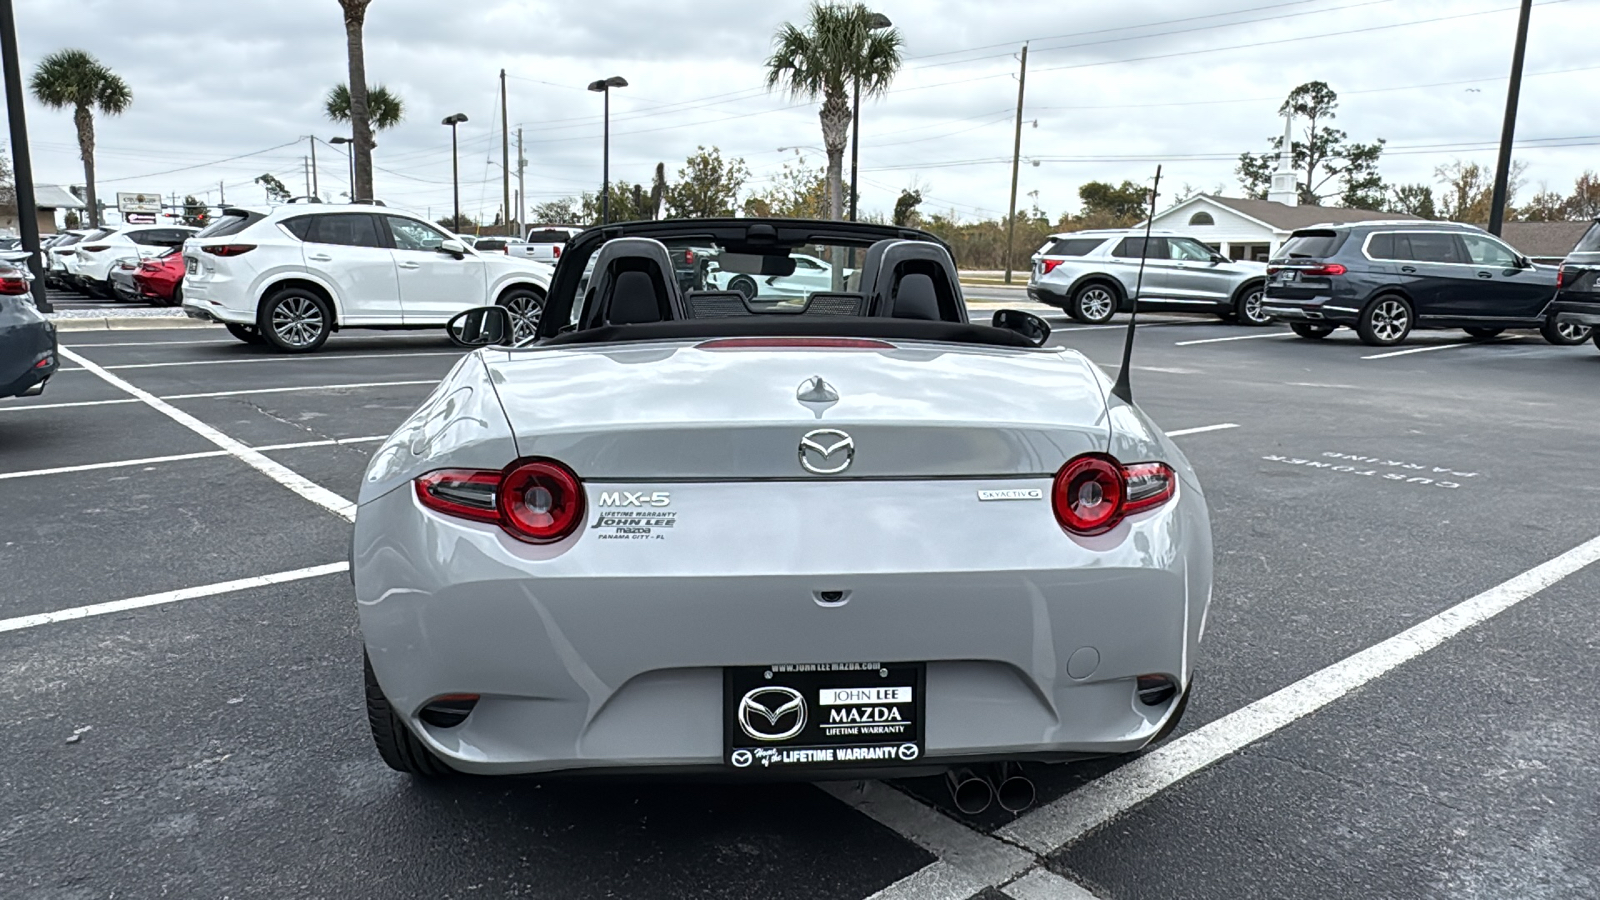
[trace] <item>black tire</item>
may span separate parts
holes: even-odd
[[[1412,329],[1414,317],[1411,305],[1403,298],[1394,294],[1383,294],[1370,301],[1362,311],[1358,320],[1356,329],[1362,342],[1370,346],[1387,347],[1399,345],[1406,339]]]
[[[160,301],[160,304],[169,307],[181,307],[183,301],[182,286],[181,282],[175,285],[172,294],[164,300]]]
[[[1189,687],[1179,700],[1171,715],[1161,729],[1146,746],[1151,747],[1164,741],[1175,731],[1184,715],[1195,685],[1195,677],[1191,675]]]
[[[1477,339],[1487,339],[1495,337],[1502,333],[1506,329],[1502,328],[1480,327],[1467,327],[1462,330],[1471,337]],[[1583,339],[1587,340],[1587,334]]]
[[[1068,314],[1074,319],[1082,323],[1094,325],[1110,322],[1114,316],[1120,303],[1117,292],[1106,284],[1099,282],[1092,282],[1081,287],[1074,292],[1067,308]]]
[[[370,730],[380,757],[391,769],[421,778],[438,778],[450,775],[453,771],[424,745],[396,715],[377,682],[369,660],[364,651],[363,662],[367,711]]]
[[[315,351],[323,345],[332,332],[333,318],[328,302],[322,296],[305,289],[291,287],[279,290],[262,301],[258,310],[257,329],[269,345],[283,352],[298,353]]]
[[[1301,338],[1312,339],[1321,339],[1325,338],[1334,332],[1338,326],[1327,324],[1318,324],[1302,322],[1294,322],[1290,324],[1292,331]]]
[[[1254,283],[1243,286],[1236,295],[1234,305],[1235,318],[1238,324],[1248,326],[1264,326],[1271,323],[1271,317],[1261,312],[1261,305],[1264,298],[1264,283]]]
[[[738,275],[729,282],[728,289],[737,292],[747,299],[755,298],[759,290],[758,286],[754,279],[747,275]]]
[[[1588,341],[1595,332],[1593,327],[1572,322],[1562,323],[1555,322],[1554,317],[1547,317],[1542,325],[1540,330],[1541,334],[1548,343],[1558,346],[1574,346]]]
[[[497,305],[504,307],[511,313],[514,327],[514,339],[520,341],[534,335],[537,331],[544,304],[544,297],[535,290],[524,288],[514,288],[503,294],[497,301]]]
[[[255,345],[264,344],[265,340],[255,326],[242,325],[229,323],[225,326],[229,333],[237,339],[245,343]]]

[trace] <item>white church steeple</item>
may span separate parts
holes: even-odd
[[[1267,200],[1291,206],[1299,206],[1298,174],[1293,166],[1292,139],[1293,114],[1285,116],[1285,133],[1279,156],[1278,166],[1272,178]]]

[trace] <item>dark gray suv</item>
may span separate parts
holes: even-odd
[[[1556,269],[1536,265],[1500,239],[1476,227],[1455,223],[1410,220],[1319,226],[1295,231],[1270,261],[1262,311],[1276,320],[1285,321],[1303,338],[1323,338],[1343,324],[1356,330],[1364,344],[1387,347],[1403,342],[1413,328],[1462,328],[1472,337],[1490,338],[1509,328],[1536,328],[1553,344],[1577,344],[1589,339],[1589,328],[1575,323],[1563,325],[1544,315],[1556,291]]]

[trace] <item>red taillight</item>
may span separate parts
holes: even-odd
[[[19,276],[0,277],[0,294],[7,295],[25,295],[31,292],[29,284],[25,277]]]
[[[202,246],[198,249],[204,252],[221,257],[231,257],[241,255],[255,249],[255,245],[239,244],[227,244],[223,245]]]
[[[692,249],[685,249],[685,258],[686,264],[691,265],[695,264],[696,258]]]
[[[1558,289],[1563,287],[1565,283],[1565,268],[1563,264],[1562,266],[1558,268],[1556,282],[1556,286]]]
[[[1319,276],[1341,276],[1347,273],[1347,267],[1342,264],[1334,263],[1329,263],[1307,267],[1301,270],[1302,275]]]
[[[1059,523],[1069,532],[1081,535],[1097,535],[1110,531],[1127,516],[1160,506],[1173,496],[1175,473],[1165,463],[1153,462],[1123,465],[1110,456],[1093,453],[1081,455],[1068,462],[1056,475],[1052,491],[1052,506]]]
[[[788,337],[784,338],[729,338],[706,340],[696,345],[696,349],[709,350],[757,349],[868,349],[875,350],[896,349],[894,344],[880,340],[855,338]]]
[[[79,249],[87,252],[100,252],[109,249],[109,245],[90,245],[79,248]]]
[[[569,469],[557,462],[537,459],[516,463],[502,471],[455,469],[436,470],[417,477],[414,482],[417,497],[424,506],[447,515],[497,524],[511,536],[530,543],[552,543],[566,538],[581,524],[585,503],[581,482]]]
[[[562,249],[561,245],[552,245],[552,254],[554,259],[559,259],[561,255]]]
[[[583,515],[584,499],[581,485],[576,475],[561,464],[545,460],[536,460],[518,465],[507,473],[502,480],[498,498],[503,527],[514,536],[533,543],[551,543],[569,536],[581,522]]]
[[[1041,260],[1041,275],[1049,274],[1055,268],[1061,264],[1065,260],[1051,259],[1046,258]]]

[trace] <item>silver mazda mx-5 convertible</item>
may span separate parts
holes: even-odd
[[[889,226],[797,220],[728,219],[631,223],[589,230],[571,240],[556,269],[537,336],[511,347],[504,313],[490,307],[460,316],[452,335],[471,351],[375,455],[360,490],[352,568],[367,659],[368,712],[380,754],[391,767],[418,775],[616,770],[812,778],[912,774],[1137,751],[1170,730],[1186,705],[1211,592],[1212,548],[1206,503],[1185,456],[1080,353],[1048,344],[1049,326],[1025,312],[999,311],[990,325],[970,323],[948,247],[930,234]],[[794,254],[832,260],[845,279],[799,299],[708,289],[681,260],[689,247],[716,247],[720,268],[750,274],[758,285],[792,272]]]

